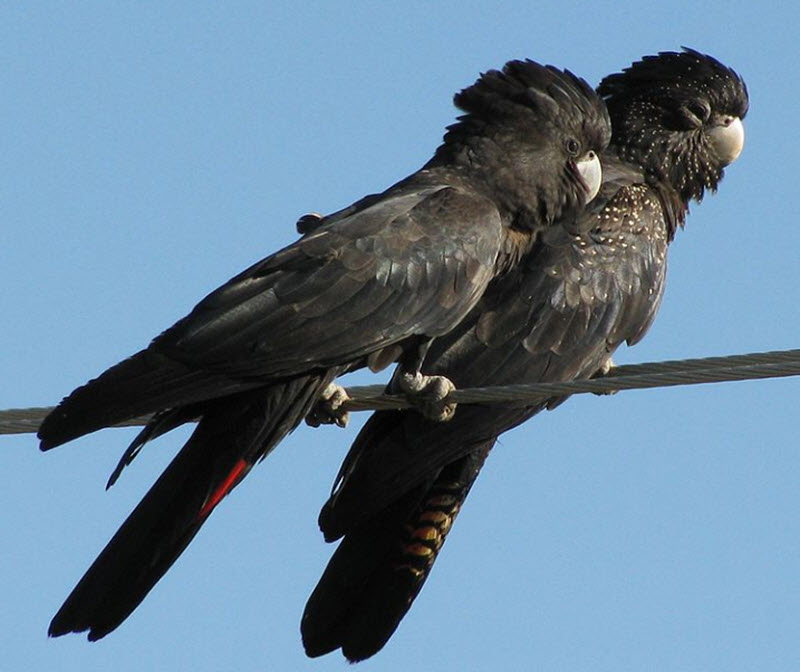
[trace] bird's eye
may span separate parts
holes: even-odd
[[[565,141],[565,147],[568,153],[573,156],[577,156],[580,150],[580,144],[575,138],[571,138]]]
[[[664,121],[665,124],[674,129],[688,131],[696,130],[704,126],[709,119],[711,114],[711,109],[709,105],[701,101],[695,100],[682,102],[678,105],[667,112]]]
[[[705,123],[709,119],[711,112],[710,106],[698,101],[696,101],[691,103],[687,106],[690,113],[696,117],[700,122]]]

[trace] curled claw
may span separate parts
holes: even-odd
[[[323,391],[315,404],[305,418],[306,424],[312,427],[318,427],[324,424],[334,424],[345,429],[349,421],[349,412],[341,408],[350,398],[345,389],[331,381]]]
[[[394,375],[393,386],[406,395],[415,408],[425,417],[430,420],[441,422],[450,420],[454,416],[457,404],[455,402],[443,403],[449,394],[456,389],[451,380],[444,376],[435,375],[429,376],[418,372],[412,373],[399,371]]]
[[[591,378],[598,378],[606,376],[616,366],[611,357],[609,356],[603,363],[597,371]],[[600,396],[604,396],[616,394],[619,390],[611,390],[604,392],[594,392],[595,395]]]

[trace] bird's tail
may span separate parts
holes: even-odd
[[[41,450],[48,450],[90,432],[163,409],[183,406],[213,398],[225,396],[258,385],[233,379],[224,375],[190,368],[149,347],[108,369],[97,378],[76,389],[57,406],[43,421],[38,431]]]
[[[375,654],[384,646],[408,611],[430,573],[451,528],[494,442],[490,441],[442,469],[433,482],[417,488],[367,522],[348,532],[334,554],[307,604],[302,618],[301,629],[306,653],[313,658],[341,648],[345,656],[353,662],[365,659]]]
[[[300,422],[329,380],[329,375],[315,375],[298,378],[285,383],[242,393],[209,405],[192,436],[101,553],[71,593],[50,624],[49,634],[53,636],[88,630],[89,640],[97,640],[115,629],[138,605],[184,550],[216,506],[275,445]]]

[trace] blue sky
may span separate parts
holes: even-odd
[[[696,207],[671,250],[669,284],[661,313],[646,341],[616,358],[623,363],[798,347],[797,257],[800,235],[794,166],[799,145],[797,14],[744,2],[580,3],[275,3],[42,3],[0,8],[0,212],[0,347],[0,408],[51,405],[76,386],[141,347],[231,275],[293,239],[296,218],[307,211],[331,211],[401,179],[426,161],[455,115],[451,96],[485,70],[523,56],[569,68],[593,83],[646,54],[687,45],[717,56],[745,76],[751,96],[746,149],[715,195]],[[385,650],[361,668],[378,671],[423,666],[429,670],[787,670],[800,663],[800,488],[800,453],[796,446],[798,381],[789,379],[580,397],[506,435],[485,468],[422,595]],[[81,635],[47,640],[47,623],[70,589],[184,440],[178,432],[151,445],[109,493],[103,485],[134,430],[105,430],[43,455],[32,436],[0,437],[1,579],[0,641],[4,670],[345,670],[339,654],[312,661],[303,656],[298,625],[304,604],[332,551],[316,529],[316,516],[363,414],[349,430],[300,428],[220,506],[189,549],[130,619],[103,641],[89,645]]]

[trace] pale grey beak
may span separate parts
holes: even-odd
[[[587,204],[598,194],[602,181],[602,168],[598,155],[593,151],[589,151],[576,162],[577,169],[586,187],[585,202]]]
[[[739,117],[726,117],[720,125],[716,126],[708,131],[708,136],[715,151],[724,166],[728,165],[737,159],[743,149],[745,136],[743,123]]]

